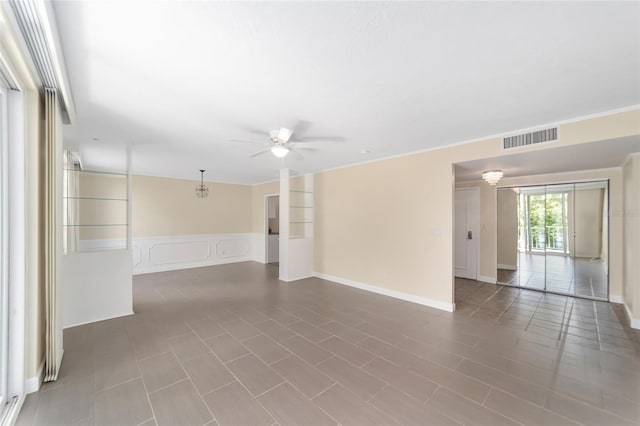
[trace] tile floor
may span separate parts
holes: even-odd
[[[317,425],[415,424],[420,425],[518,425],[640,425],[640,343],[639,334],[626,326],[619,306],[458,279],[455,298],[460,309],[453,314],[335,284],[315,278],[288,284],[278,282],[276,267],[251,262],[138,276],[134,278],[135,315],[65,330],[65,354],[59,379],[27,398],[17,425]]]

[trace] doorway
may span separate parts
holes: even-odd
[[[279,265],[279,199],[279,195],[265,195],[265,263]]]
[[[498,188],[497,195],[497,282],[501,284],[559,294],[604,301],[608,301],[608,181],[585,182]]]
[[[455,259],[455,276],[458,277],[476,280],[478,276],[479,224],[479,188],[472,188],[470,189],[459,189],[455,191],[454,241]]]

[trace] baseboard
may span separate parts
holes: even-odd
[[[24,393],[28,394],[39,391],[44,379],[44,369],[45,363],[44,356],[39,366],[35,376],[32,377],[25,380],[24,387]]]
[[[498,269],[513,270],[517,270],[517,265],[499,264],[497,266]]]
[[[480,281],[485,283],[496,284],[497,282],[497,277],[492,277],[488,276],[478,275],[477,277],[477,281]]]
[[[636,319],[634,319],[630,310],[629,306],[625,303],[624,306],[626,315],[629,322],[631,328],[638,329],[640,329],[640,320]]]
[[[158,266],[135,269],[132,274],[137,275],[178,270],[196,268],[211,266],[234,263],[253,261],[258,261],[248,257],[241,258],[221,259],[208,261],[187,263],[180,263],[164,265],[158,265]]]
[[[449,312],[455,311],[455,303],[447,303],[406,293],[367,284],[339,277],[317,272],[313,272],[313,276],[340,284],[379,294],[395,298],[442,310]]]
[[[73,324],[64,326],[64,329],[80,326],[97,322],[113,319],[132,315],[135,313],[132,311],[111,316],[102,318],[92,319],[92,320]]]
[[[613,303],[624,304],[624,300],[622,296],[620,295],[614,295],[610,294],[609,297],[609,301]]]

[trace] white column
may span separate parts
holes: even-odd
[[[290,211],[289,207],[290,203],[290,171],[286,168],[280,169],[280,185],[279,208],[279,279],[285,281],[290,281],[288,271],[289,273],[289,242],[290,232],[289,225]]]

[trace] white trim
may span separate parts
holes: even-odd
[[[256,261],[264,264],[265,248],[265,238],[263,233],[230,233],[228,234],[205,234],[181,236],[168,236],[133,238],[131,250],[133,275],[201,267],[248,261]],[[163,247],[162,259],[158,259],[154,255],[159,247]]]
[[[6,82],[10,86],[9,89],[21,91],[22,90],[15,76],[2,54],[0,54],[0,73]]]
[[[10,351],[9,339],[10,307],[10,267],[11,263],[10,240],[10,223],[10,200],[13,186],[10,179],[11,175],[9,142],[8,137],[8,113],[7,90],[0,84],[0,418],[4,415],[11,399],[8,386],[10,371],[9,367]]]
[[[181,264],[175,264],[163,266],[155,266],[151,268],[144,268],[134,269],[133,275],[139,275],[151,273],[162,272],[203,267],[235,263],[254,261],[254,260],[248,257],[241,260],[235,259],[227,259],[217,260],[198,262],[187,263]],[[256,261],[259,263],[263,263],[264,262]]]
[[[44,356],[39,366],[35,376],[29,378],[25,380],[24,387],[24,391],[25,395],[31,393],[39,391],[44,379],[44,366],[45,362]]]
[[[484,283],[497,284],[497,277],[493,277],[481,275],[478,275],[477,277],[477,281],[484,282]]]
[[[631,328],[637,329],[640,330],[640,319],[634,319],[632,315],[631,311],[628,305],[625,302],[624,306],[626,315],[629,322]]]
[[[27,204],[26,155],[25,114],[24,96],[22,92],[12,90],[7,93],[7,117],[9,121],[8,132],[9,206],[9,314],[9,343],[8,353],[10,369],[8,373],[8,391],[11,396],[24,394],[25,366],[26,305],[27,261]]]
[[[94,319],[87,321],[76,323],[68,325],[64,324],[64,329],[90,324],[97,322],[104,321],[133,315],[136,313],[133,311],[129,311],[131,312],[127,312],[118,314],[112,316],[102,317],[95,319]]]
[[[610,293],[609,298],[609,302],[621,304],[624,304],[624,300],[622,296],[620,295],[611,295]]]
[[[375,286],[344,278],[317,272],[313,272],[313,276],[339,284],[348,286],[375,293],[414,303],[450,312],[455,312],[455,303],[447,303],[402,292],[381,287]]]
[[[640,157],[640,152],[635,152],[633,153],[629,153],[625,158],[621,166],[621,168],[624,168],[628,162],[632,160],[635,157]]]
[[[514,271],[517,270],[517,265],[499,264],[497,264],[497,269],[514,270]]]

